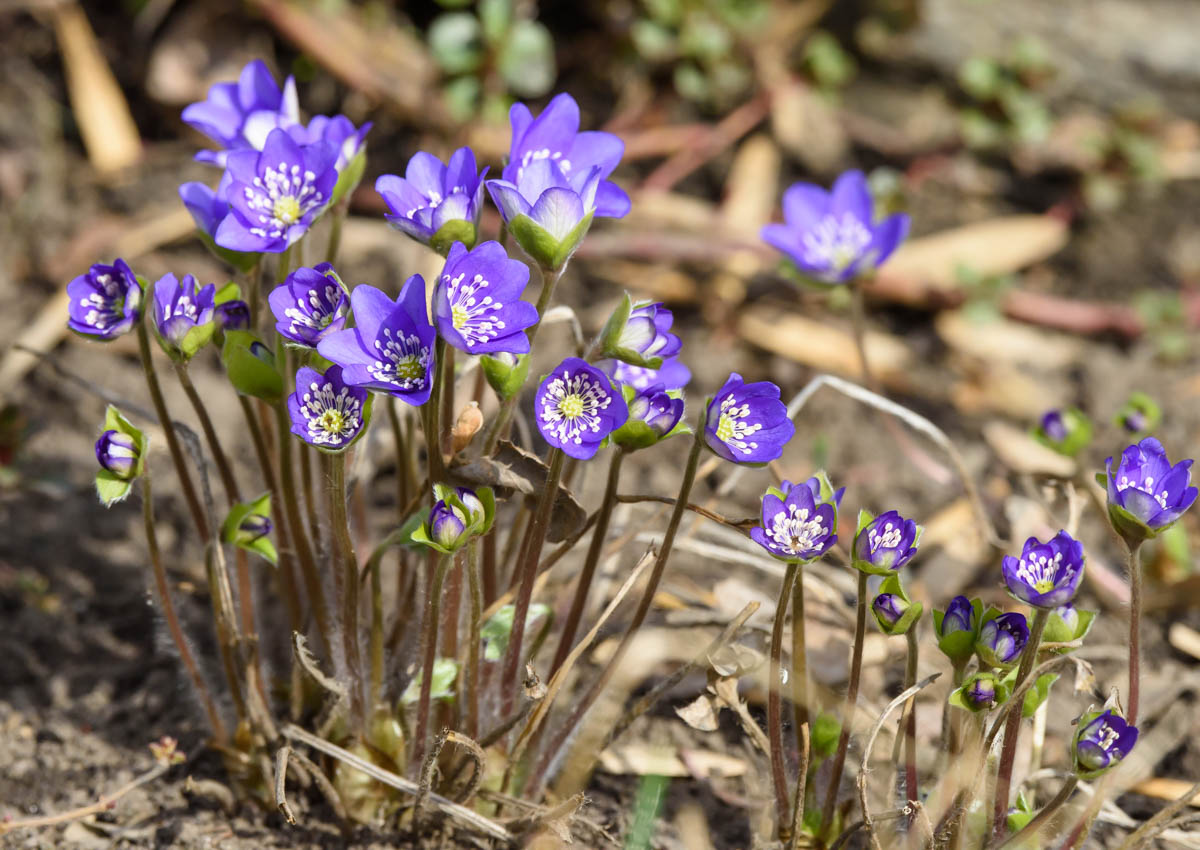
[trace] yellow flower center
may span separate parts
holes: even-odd
[[[735,423],[735,419],[728,414],[722,414],[719,419],[716,431],[717,436],[720,441],[725,442],[729,441],[734,435]]]
[[[573,419],[582,415],[584,408],[584,400],[577,394],[570,394],[564,396],[559,402],[558,407],[560,415],[567,419]]]
[[[416,356],[410,356],[398,360],[395,365],[396,381],[413,380],[424,379],[425,369]]]
[[[452,323],[454,328],[461,331],[466,324],[469,317],[467,311],[461,306],[456,305],[452,307]]]
[[[273,216],[282,223],[289,225],[294,223],[299,219],[301,212],[299,201],[294,196],[282,196],[275,199],[273,206]]]
[[[333,434],[340,434],[345,426],[345,418],[341,411],[334,409],[326,409],[318,419],[318,424],[325,432]]]

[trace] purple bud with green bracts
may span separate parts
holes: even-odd
[[[95,444],[95,451],[98,464],[119,479],[128,480],[134,477],[139,455],[139,449],[136,442],[131,436],[116,430],[108,430],[103,433]]]

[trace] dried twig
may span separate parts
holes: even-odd
[[[1149,819],[1136,830],[1120,845],[1119,850],[1135,850],[1148,844],[1159,833],[1173,825],[1169,821],[1190,804],[1192,800],[1200,791],[1200,782],[1197,782],[1180,796]]]
[[[57,814],[5,821],[0,821],[0,836],[22,829],[30,829],[56,825],[73,821],[110,810],[115,807],[116,802],[133,790],[157,779],[169,770],[171,763],[158,762],[150,769],[116,790],[99,798],[95,803]]]
[[[286,775],[288,767],[289,756],[291,751],[289,746],[283,744],[276,753],[275,766],[275,781],[274,788],[276,805],[278,809],[290,825],[296,825],[296,818],[286,799]]]

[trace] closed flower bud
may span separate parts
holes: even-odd
[[[433,507],[430,513],[428,523],[430,539],[446,550],[457,548],[464,541],[463,536],[469,522],[468,518],[458,509],[448,504],[444,501],[438,501]]]
[[[223,330],[243,330],[249,328],[251,320],[249,305],[245,301],[232,300],[216,306],[214,313],[217,326]]]
[[[1089,418],[1076,408],[1066,408],[1047,411],[1041,418],[1033,435],[1045,445],[1066,456],[1073,456],[1090,443],[1092,435],[1092,424]]]
[[[982,606],[977,602],[972,602],[964,596],[956,596],[949,604],[945,612],[934,611],[934,623],[939,649],[956,664],[963,664],[974,652],[974,645],[978,624],[978,612]]]
[[[116,430],[106,430],[95,444],[96,455],[99,465],[119,479],[126,480],[133,478],[136,472],[138,456],[138,446],[131,436]]]
[[[1139,391],[1134,391],[1116,414],[1114,422],[1131,435],[1136,437],[1145,435],[1158,427],[1162,420],[1162,414],[1160,406],[1148,395]]]
[[[989,672],[982,672],[971,675],[967,678],[958,692],[962,705],[972,711],[986,711],[994,707],[1002,695],[1000,686],[996,676]]]
[[[485,508],[484,504],[474,491],[468,488],[460,487],[456,489],[456,494],[458,498],[467,512],[467,519],[469,524],[481,523],[485,521],[487,512]]]
[[[1030,632],[1025,616],[1019,613],[1013,612],[998,615],[982,624],[974,649],[985,664],[1003,669],[1014,666],[1029,640]]]
[[[251,513],[241,520],[238,527],[236,541],[238,545],[246,546],[268,535],[274,526],[270,518],[261,514]]]
[[[898,595],[890,593],[882,593],[876,596],[872,604],[872,609],[882,628],[889,629],[895,626],[903,616],[906,610],[910,607],[909,603],[902,599]]]

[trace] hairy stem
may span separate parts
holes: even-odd
[[[433,672],[436,658],[439,627],[441,597],[446,574],[452,563],[451,555],[441,554],[439,558],[427,591],[425,620],[422,627],[422,664],[412,756],[410,763],[419,769],[423,762],[428,734]]]
[[[1012,775],[1023,712],[1022,706],[1016,705],[1009,710],[1005,726],[997,777],[992,818],[993,836],[998,837],[1006,830],[1006,814],[1008,810]],[[1030,628],[1030,634],[1020,660],[1016,678],[1013,683],[1014,693],[1024,683],[1036,661],[1038,649],[1049,614],[1048,610],[1038,608]]]
[[[794,723],[799,759],[795,797],[793,807],[793,838],[798,834],[797,830],[803,822],[807,776],[810,754],[810,735],[809,688],[806,643],[805,604],[803,582],[804,570],[801,566],[792,588],[792,638],[791,655],[792,667],[791,674]]]
[[[1130,725],[1136,725],[1138,716],[1140,689],[1140,672],[1141,660],[1140,637],[1140,624],[1142,603],[1143,579],[1140,556],[1141,545],[1137,544],[1128,548],[1128,566],[1131,592],[1130,603],[1129,674],[1128,707],[1127,718]]]
[[[447,479],[441,447],[440,402],[447,347],[445,341],[438,336],[435,346],[435,364],[431,395],[427,402],[421,406],[421,418],[427,450],[429,479],[431,483],[442,483]]]
[[[861,674],[867,607],[867,574],[860,571],[858,577],[855,631],[848,686],[840,734],[831,766],[830,778],[822,809],[820,835],[827,835],[833,824],[833,817],[849,742],[850,730],[856,705]]]
[[[790,840],[791,823],[782,726],[782,710],[781,681],[783,633],[788,604],[799,568],[797,562],[789,562],[786,567],[777,603],[770,642],[768,675],[767,730],[770,747],[770,758],[772,781],[775,793],[777,833],[781,843]]]
[[[915,813],[915,804],[919,801],[916,759],[916,694],[905,705],[904,754],[905,786],[908,803]],[[907,651],[905,682],[905,689],[911,688],[916,682],[919,654],[915,623],[906,631]]]
[[[609,467],[606,488],[593,531],[588,551],[578,581],[572,604],[564,624],[555,656],[549,671],[551,676],[557,671],[571,650],[586,603],[592,581],[600,559],[613,509],[615,505],[621,466],[626,453],[618,448],[613,453]]]
[[[342,577],[341,586],[341,629],[346,667],[349,674],[351,713],[354,723],[361,725],[365,718],[362,689],[363,681],[361,655],[359,643],[359,605],[357,557],[350,532],[346,503],[347,497],[345,477],[346,453],[322,453],[330,508],[335,557],[335,570],[340,569]]]
[[[479,727],[479,690],[481,623],[484,602],[478,550],[480,542],[476,537],[468,542],[467,563],[467,573],[470,602],[469,642],[466,675],[466,721],[465,726],[467,736],[473,739],[477,738]]]

